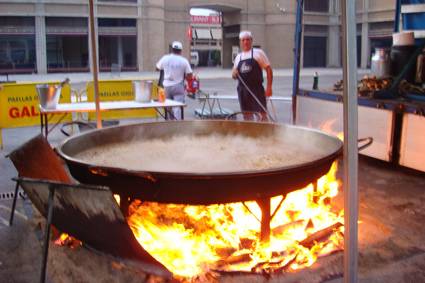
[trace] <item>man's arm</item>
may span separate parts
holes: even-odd
[[[238,76],[238,72],[237,68],[233,68],[232,71],[232,78],[236,80]]]
[[[233,67],[232,72],[232,78],[236,80],[238,76],[238,69],[237,69],[239,61],[239,53],[235,58]]]
[[[272,96],[272,92],[273,76],[273,71],[270,65],[269,65],[264,69],[266,70],[267,78],[267,85],[265,94],[267,98]]]
[[[265,93],[266,97],[271,97],[272,95],[273,74],[273,70],[272,70],[270,62],[267,56],[262,49],[254,49],[254,51],[257,51],[256,54],[258,56],[256,59],[259,63],[261,67],[262,68],[266,71],[267,79],[267,85]]]
[[[156,71],[160,71],[163,70],[163,64],[165,56],[161,57],[160,60],[156,63],[155,67]]]
[[[190,80],[192,79],[192,75],[193,71],[188,60],[186,59],[185,76],[186,79]]]

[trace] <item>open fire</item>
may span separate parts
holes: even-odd
[[[335,161],[328,173],[319,179],[315,185],[311,184],[304,188],[290,193],[284,198],[280,196],[271,199],[270,241],[260,241],[261,227],[261,210],[256,202],[236,203],[205,206],[178,205],[150,203],[135,201],[131,204],[128,222],[139,243],[154,257],[178,277],[182,279],[191,279],[217,272],[232,272],[277,273],[288,272],[310,266],[321,256],[330,254],[343,248],[343,211],[331,206],[331,201],[338,193],[339,183],[336,177],[337,165]]]

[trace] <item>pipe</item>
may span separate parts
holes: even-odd
[[[396,0],[395,11],[395,17],[393,29],[394,32],[399,32],[400,17],[401,9],[401,0]]]
[[[90,17],[89,15],[90,29],[91,50],[92,58],[93,74],[94,92],[95,102],[97,122],[97,127],[98,129],[102,128],[100,108],[99,94],[98,77],[98,62],[97,57],[96,36],[94,22],[94,11],[93,0],[89,0],[89,7]]]
[[[294,60],[293,75],[292,98],[292,124],[296,125],[296,120],[297,98],[297,94],[299,90],[300,63],[300,52],[301,46],[302,30],[303,2],[303,0],[297,0],[296,22],[295,29],[295,35]]]
[[[270,232],[271,212],[271,199],[267,197],[263,198],[261,198],[256,200],[256,201],[260,208],[262,213],[261,221],[261,225],[260,240],[263,243],[269,243],[270,241]]]
[[[357,147],[358,131],[358,113],[357,90],[357,65],[356,34],[355,1],[347,0],[341,1],[342,15],[343,45],[343,80],[344,88],[343,92],[344,146],[343,150],[344,156],[344,219],[345,223],[344,256],[344,283],[353,283],[358,281],[358,190],[358,151]]]

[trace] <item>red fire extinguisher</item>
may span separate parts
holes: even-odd
[[[189,94],[194,95],[198,91],[200,86],[199,79],[196,75],[193,75],[191,78],[186,80],[187,81],[187,85],[186,89],[188,93]]]

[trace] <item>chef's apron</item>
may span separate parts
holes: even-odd
[[[259,112],[264,113],[267,107],[265,93],[263,85],[263,73],[261,68],[258,62],[254,59],[253,54],[253,49],[251,49],[251,58],[239,61],[237,68],[240,76],[249,88],[255,95],[259,102],[263,105],[264,109],[260,106],[258,102],[254,99],[245,86],[239,81],[237,89],[238,93],[238,97],[241,109],[241,111],[246,112]]]

